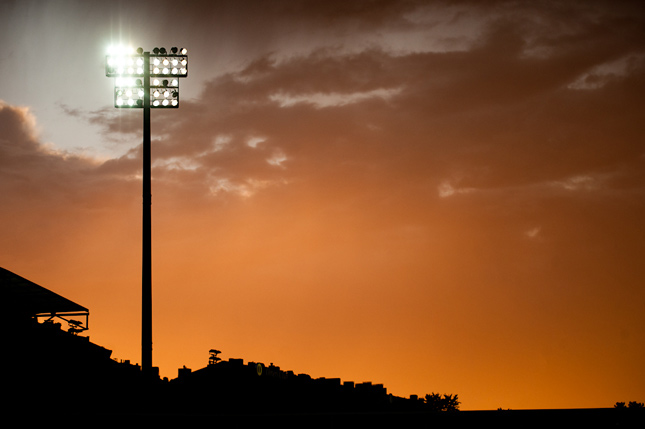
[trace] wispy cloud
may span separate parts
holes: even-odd
[[[628,55],[617,60],[604,63],[593,67],[576,78],[574,82],[570,83],[566,88],[577,90],[591,90],[601,88],[612,81],[626,76],[635,68],[642,67],[645,57],[645,53],[641,53],[637,55]]]
[[[476,190],[473,188],[455,188],[450,181],[444,180],[439,184],[437,188],[439,197],[445,198],[460,194],[465,194],[470,193]]]
[[[528,238],[533,239],[537,238],[539,235],[541,231],[541,228],[538,226],[535,227],[530,229],[525,232],[525,234]]]
[[[279,93],[270,95],[269,99],[277,103],[282,107],[290,107],[300,103],[312,105],[317,108],[322,108],[340,106],[357,103],[367,100],[376,98],[384,100],[388,100],[401,92],[401,88],[393,89],[385,89],[381,88],[363,92],[357,92],[344,94],[338,93],[324,93],[302,94],[289,94]]]
[[[592,177],[587,175],[577,175],[566,179],[561,181],[556,181],[552,182],[553,186],[559,187],[565,189],[569,191],[574,191],[585,190],[587,191],[595,189],[598,187],[598,181]]]

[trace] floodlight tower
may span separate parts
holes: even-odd
[[[116,78],[115,83],[114,103],[116,108],[143,108],[143,198],[142,249],[142,369],[145,375],[152,375],[152,279],[151,194],[151,157],[150,108],[177,108],[179,104],[179,78],[187,77],[187,50],[174,47],[168,53],[165,48],[154,48],[152,54],[141,49],[121,48],[111,49],[106,59],[106,76]]]

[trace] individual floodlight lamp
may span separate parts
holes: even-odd
[[[135,50],[131,48],[111,48],[106,59],[106,76],[115,78],[114,105],[118,108],[142,108],[144,112],[143,117],[143,212],[142,245],[142,323],[141,331],[142,357],[142,369],[146,375],[154,375],[152,371],[152,305],[151,216],[151,163],[150,108],[177,108],[179,104],[179,78],[188,77],[187,49],[172,48],[169,53],[163,48],[154,48],[153,53],[144,52],[142,48]]]

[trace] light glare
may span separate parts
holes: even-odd
[[[131,46],[119,45],[110,45],[107,50],[109,55],[114,56],[118,56],[131,55],[135,53],[135,49]]]

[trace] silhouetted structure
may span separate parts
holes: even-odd
[[[106,59],[106,76],[115,78],[115,108],[143,108],[143,134],[142,153],[143,167],[142,188],[143,192],[142,231],[142,313],[141,318],[142,370],[150,377],[154,376],[152,358],[152,231],[151,209],[152,203],[151,178],[151,127],[150,110],[158,108],[177,108],[179,103],[179,78],[188,77],[187,49],[174,47],[169,52],[162,48],[153,48],[153,54],[138,47],[136,53],[125,51],[111,53]]]
[[[4,400],[11,410],[30,410],[36,406],[41,411],[56,412],[116,407],[116,403],[146,386],[141,379],[140,368],[127,362],[119,363],[111,359],[111,351],[90,342],[88,337],[76,335],[87,329],[89,314],[88,309],[5,269],[0,268],[0,292],[6,312],[10,315],[11,329],[3,330],[2,341],[3,345],[0,364],[3,369],[2,382],[3,389],[11,393],[10,397]],[[84,317],[85,324],[70,317]],[[64,330],[61,322],[67,322],[68,327]]]
[[[278,366],[233,359],[222,361],[218,356],[222,352],[211,348],[208,366],[195,371],[182,367],[174,380],[160,380],[156,371],[154,377],[144,377],[140,366],[111,359],[111,351],[90,342],[88,338],[77,335],[78,331],[86,329],[89,310],[11,272],[0,268],[0,290],[6,310],[11,314],[12,328],[3,330],[3,346],[1,360],[3,391],[11,393],[1,401],[6,415],[19,415],[23,418],[39,416],[48,422],[57,414],[69,415],[88,414],[101,416],[102,422],[111,417],[113,423],[152,422],[200,424],[281,421],[289,420],[306,426],[323,423],[334,427],[364,424],[394,425],[423,424],[435,427],[450,426],[470,427],[491,423],[499,427],[518,427],[530,422],[534,426],[636,427],[645,420],[645,410],[641,407],[617,409],[450,412],[432,411],[429,403],[415,395],[405,399],[389,394],[382,384],[343,382],[338,378],[318,378],[283,370]],[[428,395],[457,407],[457,395]],[[69,319],[70,315],[85,316],[85,326],[73,319]],[[69,328],[64,331],[57,319],[68,322]]]
[[[171,390],[180,398],[178,404],[184,411],[191,412],[257,414],[278,413],[381,412],[401,409],[402,402],[410,401],[389,395],[381,384],[347,382],[342,384],[340,378],[313,378],[306,374],[296,374],[292,371],[284,371],[280,367],[256,362],[244,363],[243,359],[230,359],[213,365],[210,361],[208,366],[193,372],[186,368],[179,369],[178,378],[170,381]]]
[[[5,269],[0,267],[0,292],[5,303],[10,304],[5,307],[5,312],[8,312],[14,322],[20,323],[33,318],[37,319],[46,318],[50,323],[59,318],[70,325],[69,332],[78,333],[88,329],[89,315],[89,310],[78,304]],[[84,327],[82,322],[69,318],[81,316],[85,318]]]

